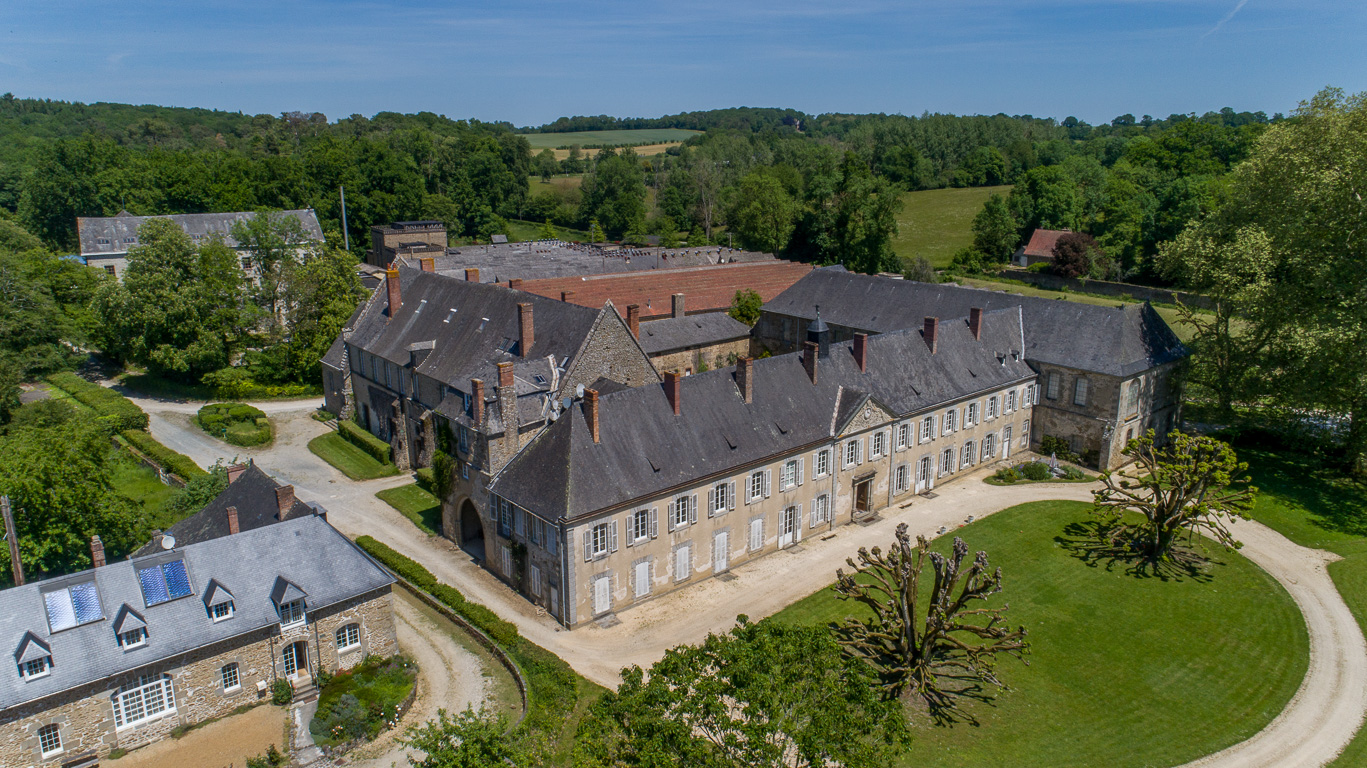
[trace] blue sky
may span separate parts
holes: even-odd
[[[793,107],[807,112],[998,113],[1080,118],[1096,123],[1124,113],[1162,115],[1221,108],[1288,112],[1325,85],[1367,91],[1367,4],[1356,0],[1049,0],[823,0],[710,0],[668,3],[585,0],[578,2],[355,2],[351,0],[208,0],[92,2],[9,0],[0,7],[0,89],[20,96],[208,107],[248,112],[321,111],[331,118],[389,110],[538,124],[573,113],[645,116],[740,105]]]

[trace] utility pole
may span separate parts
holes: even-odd
[[[344,186],[339,185],[341,205],[341,211],[344,239],[345,246],[346,250],[350,251],[349,240],[349,235],[347,221],[345,195]]]
[[[10,552],[10,556],[14,581],[15,586],[22,586],[25,582],[19,551],[17,535],[15,530],[9,497],[0,495],[0,510],[3,514],[3,519]]]

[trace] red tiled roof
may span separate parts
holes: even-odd
[[[715,311],[729,308],[737,290],[752,289],[767,303],[814,269],[813,265],[779,260],[754,263],[743,263],[645,271],[641,272],[526,280],[518,287],[522,290],[559,300],[563,291],[572,291],[569,301],[579,305],[598,308],[610,299],[619,312],[624,314],[627,305],[639,304],[642,320],[671,315],[671,294],[684,293],[687,312]]]
[[[1045,258],[1053,258],[1053,250],[1059,238],[1071,232],[1067,230],[1056,230],[1036,229],[1032,234],[1029,242],[1024,249],[1024,255]]]

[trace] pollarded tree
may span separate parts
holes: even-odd
[[[929,541],[919,536],[913,545],[905,523],[897,526],[894,543],[885,554],[878,548],[858,550],[858,561],[847,559],[851,574],[839,569],[835,591],[841,599],[857,601],[873,613],[866,619],[847,618],[834,628],[847,653],[869,664],[878,674],[885,691],[899,697],[921,696],[937,723],[972,717],[959,706],[964,696],[981,697],[984,685],[1005,689],[995,670],[997,655],[1004,654],[1023,660],[1029,648],[1024,627],[1012,629],[1005,624],[1006,604],[996,608],[978,604],[1002,590],[1001,569],[991,570],[986,553],[980,550],[966,570],[962,564],[969,549],[962,539],[955,537],[950,557],[931,551]],[[927,560],[934,575],[922,605],[921,579]]]
[[[1172,431],[1165,446],[1156,448],[1153,429],[1142,436],[1130,441],[1123,453],[1135,461],[1129,468],[1101,475],[1105,487],[1094,492],[1094,511],[1107,522],[1106,535],[1112,544],[1124,546],[1153,563],[1184,562],[1190,559],[1175,547],[1180,538],[1202,533],[1223,546],[1236,549],[1241,546],[1225,523],[1247,517],[1257,491],[1245,473],[1249,465],[1239,462],[1231,446],[1214,438]]]

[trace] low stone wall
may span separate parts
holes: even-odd
[[[156,472],[160,481],[164,484],[177,488],[184,488],[187,482],[180,477],[168,471],[158,463],[131,445],[120,444],[117,439],[110,438],[114,445],[123,449],[138,462]]]
[[[1068,278],[1046,273],[1035,273],[1022,269],[1004,269],[999,274],[1003,277],[1024,282],[1048,290],[1062,290],[1127,298],[1169,304],[1181,303],[1188,306],[1203,309],[1214,309],[1214,302],[1206,296],[1182,291],[1124,283],[1086,279]]]

